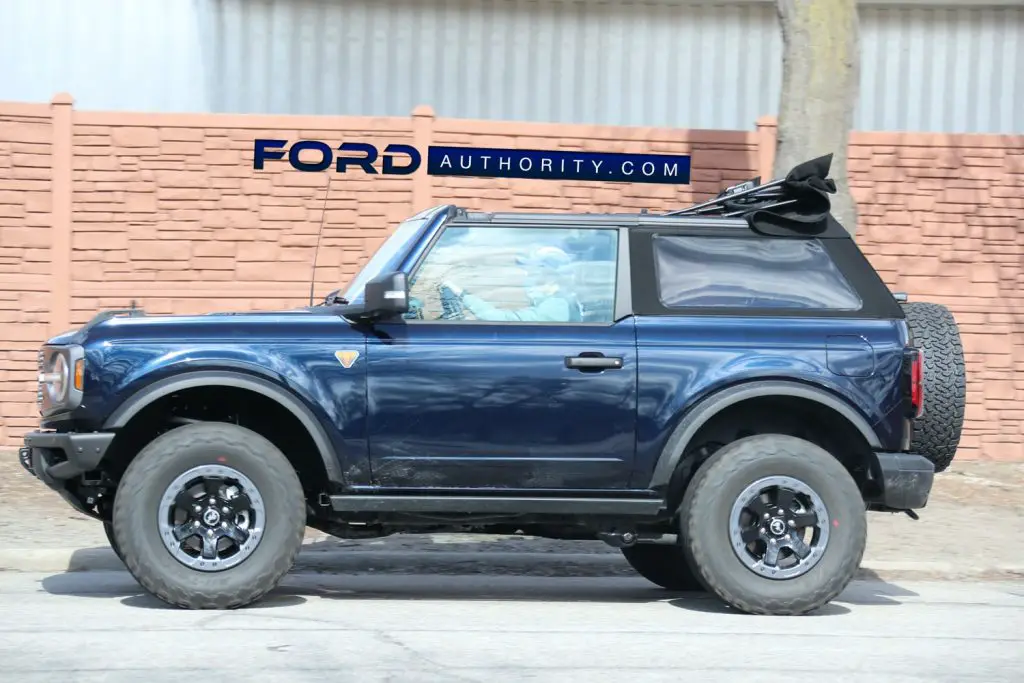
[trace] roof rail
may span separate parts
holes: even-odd
[[[760,176],[725,189],[714,199],[683,209],[662,214],[666,216],[699,216],[746,219],[753,229],[768,234],[780,234],[779,230],[790,233],[822,232],[827,229],[830,201],[827,195],[836,192],[835,182],[828,177],[833,155],[829,154],[797,165],[785,177],[762,185]]]

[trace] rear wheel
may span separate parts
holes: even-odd
[[[642,576],[653,583],[666,589],[674,591],[704,591],[703,587],[690,568],[681,545],[639,544],[622,548],[622,552],[629,564]]]
[[[685,553],[698,576],[708,589],[733,608],[752,614],[781,615],[803,614],[819,608],[838,596],[855,576],[866,546],[866,519],[864,502],[852,477],[830,453],[807,441],[789,436],[769,434],[740,439],[721,448],[701,466],[684,495],[680,511]]]
[[[966,396],[965,364],[959,330],[952,313],[942,305],[923,302],[903,303],[906,319],[913,336],[913,344],[923,350],[924,412],[914,423],[911,450],[924,456],[934,464],[937,473],[948,468],[956,454],[964,421]]]
[[[305,498],[296,472],[280,450],[263,437],[243,427],[221,423],[201,423],[177,428],[156,438],[132,461],[119,485],[114,504],[113,525],[115,540],[129,571],[147,591],[169,604],[194,609],[230,609],[253,603],[275,587],[292,566],[302,542],[306,518]]]

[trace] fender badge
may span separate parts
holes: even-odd
[[[334,352],[335,357],[345,369],[350,369],[359,356],[359,352],[354,350],[342,350]]]

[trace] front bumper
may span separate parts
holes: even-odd
[[[928,501],[933,484],[935,471],[933,463],[923,456],[917,454],[901,452],[896,453],[874,452],[873,473],[879,488],[877,499],[872,501],[875,507],[893,510],[911,510],[924,508]]]
[[[96,469],[114,437],[114,433],[99,432],[85,433],[42,431],[36,431],[25,434],[24,445],[19,450],[19,459],[23,467],[34,476],[55,490],[63,490],[67,481]]]

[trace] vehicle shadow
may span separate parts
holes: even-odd
[[[448,553],[425,566],[420,553],[409,553],[403,566],[380,567],[352,566],[343,561],[335,568],[322,563],[315,572],[299,568],[287,576],[281,585],[258,602],[242,610],[293,607],[311,599],[348,600],[416,600],[626,603],[664,603],[685,611],[743,616],[709,594],[666,591],[631,573],[623,573],[610,557],[603,575],[599,566],[568,567],[559,564],[560,555],[522,553],[522,566],[490,565],[485,551],[453,563]],[[53,574],[41,580],[43,590],[53,595],[118,599],[125,606],[143,609],[177,609],[148,594],[125,569],[116,556],[107,548],[93,548],[80,551],[90,562],[73,558],[68,571]],[[862,569],[857,581],[831,603],[806,616],[838,616],[850,613],[850,606],[900,605],[902,599],[916,594]],[[529,563],[529,571],[520,571]],[[107,554],[103,563],[97,560]]]
[[[898,605],[902,603],[897,598],[917,597],[919,594],[883,578],[873,571],[861,567],[855,578],[855,582],[836,600],[847,604],[867,606],[872,605]]]
[[[114,556],[118,568],[95,568],[87,570],[71,570],[47,576],[40,581],[41,589],[51,595],[106,599],[119,599],[122,604],[132,607],[173,610],[178,609],[152,596],[136,581],[119,560]],[[279,590],[266,596],[262,600],[245,608],[248,609],[264,609],[299,605],[305,603],[306,599],[301,595]]]

